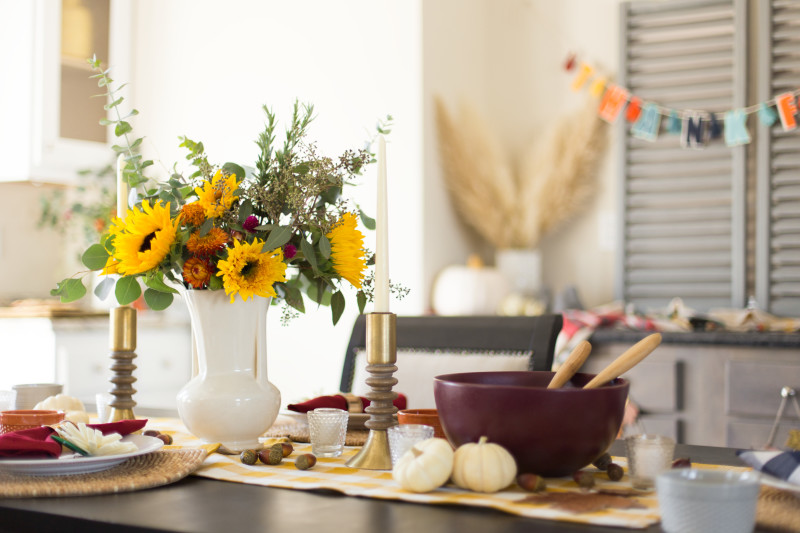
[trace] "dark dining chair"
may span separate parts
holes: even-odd
[[[396,328],[398,370],[394,376],[399,380],[394,390],[407,395],[409,408],[433,408],[433,376],[456,372],[503,370],[551,370],[556,340],[562,326],[562,316],[558,314],[530,317],[480,316],[398,316]],[[354,324],[344,361],[340,387],[341,391],[362,394],[368,390],[364,382],[366,375],[366,316],[361,314]]]

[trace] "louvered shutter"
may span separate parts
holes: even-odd
[[[662,308],[674,297],[681,297],[687,305],[701,311],[716,307],[741,307],[745,301],[745,147],[728,148],[720,137],[701,149],[681,148],[680,136],[667,133],[664,116],[658,140],[650,142],[632,137],[629,123],[619,120],[622,185],[621,242],[616,284],[617,297],[642,309]],[[746,0],[712,1],[629,2],[621,5],[621,39],[620,83],[645,102],[652,102],[669,109],[721,113],[746,105]]]
[[[759,305],[778,315],[800,316],[800,130],[784,132],[779,120],[772,128],[762,128],[758,141],[757,162],[756,259],[756,297]],[[781,93],[796,91],[800,86],[800,0],[761,0],[759,4],[759,44],[758,100],[764,102]]]

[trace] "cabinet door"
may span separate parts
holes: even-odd
[[[125,81],[129,78],[130,22],[131,4],[129,0],[36,0],[28,2],[0,0],[4,21],[0,37],[0,43],[7,52],[0,56],[0,73],[9,83],[3,83],[3,96],[0,100],[0,143],[11,157],[3,158],[10,162],[0,169],[0,181],[15,181],[26,180],[68,183],[74,180],[79,170],[103,166],[113,159],[109,141],[113,134],[95,123],[104,116],[103,100],[91,96],[104,91],[88,78],[92,73],[84,58],[76,57],[84,53],[96,53],[100,59],[113,66],[114,78]]]

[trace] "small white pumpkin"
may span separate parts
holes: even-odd
[[[403,489],[419,493],[432,491],[444,485],[452,475],[454,452],[448,441],[441,438],[431,438],[416,444],[401,457],[394,466],[392,473],[393,477]]]
[[[34,410],[51,410],[72,411],[86,411],[82,401],[75,397],[64,394],[56,394],[58,395],[51,396],[41,401],[34,406]]]
[[[458,487],[478,492],[489,493],[494,493],[509,486],[514,481],[517,471],[517,465],[512,455],[503,447],[497,444],[487,442],[487,436],[482,436],[477,443],[468,443],[461,446],[454,452],[454,462],[452,480]]]

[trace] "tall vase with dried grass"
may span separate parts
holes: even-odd
[[[595,192],[597,169],[608,143],[607,126],[598,118],[593,100],[577,112],[560,120],[544,139],[536,141],[522,156],[515,174],[511,160],[473,106],[462,103],[457,117],[450,112],[441,98],[436,98],[436,116],[439,144],[445,182],[461,219],[496,250],[497,267],[506,273],[515,292],[528,296],[541,292],[541,259],[538,246],[544,236],[575,216],[584,209]]]

